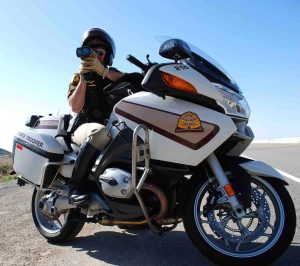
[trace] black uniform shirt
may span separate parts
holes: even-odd
[[[110,112],[108,105],[106,103],[106,95],[103,91],[104,88],[114,82],[107,78],[103,78],[95,73],[93,73],[94,79],[88,82],[86,92],[85,99],[85,103],[81,112],[81,113],[85,113],[85,118],[86,122],[95,122],[103,124],[108,117]],[[79,74],[75,73],[69,87],[68,93],[68,97],[70,97],[76,88],[78,84],[80,79]]]
[[[77,126],[83,123],[91,122],[95,122],[99,123],[104,124],[105,120],[109,118],[110,113],[115,103],[127,96],[128,96],[128,92],[126,88],[121,94],[119,91],[119,95],[114,95],[115,99],[113,100],[102,90],[107,86],[114,82],[107,78],[103,78],[95,73],[94,76],[94,80],[88,83],[86,92],[85,101],[84,107],[80,113],[80,121]],[[139,73],[127,73],[119,79],[117,83],[123,83],[131,84],[130,89],[133,94],[144,89],[141,86],[143,75]],[[68,97],[73,93],[77,86],[80,80],[80,77],[78,73],[75,73],[69,86]],[[111,72],[112,71],[120,72],[114,68],[110,68]]]

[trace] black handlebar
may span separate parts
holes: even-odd
[[[148,70],[148,66],[140,61],[136,58],[133,56],[129,54],[130,55],[127,55],[126,59],[131,63],[135,65],[143,70],[143,72],[146,72]]]

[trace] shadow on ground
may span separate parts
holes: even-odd
[[[173,231],[161,236],[155,234],[148,230],[141,230],[129,231],[125,230],[120,232],[108,232],[102,231],[90,236],[84,237],[79,237],[68,244],[77,249],[80,252],[81,251],[94,258],[109,264],[118,265],[204,265],[213,265],[197,252],[188,238],[185,232],[179,231]]]
[[[102,231],[86,237],[79,237],[67,245],[96,259],[109,264],[118,265],[190,265],[188,266],[197,265],[213,265],[193,247],[185,232],[181,231],[172,231],[162,236],[156,235],[147,230],[141,230],[129,231],[125,230],[120,232]],[[293,266],[300,265],[300,245],[294,242],[290,247],[273,265],[279,266]]]

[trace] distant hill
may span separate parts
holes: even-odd
[[[4,180],[2,179],[5,178],[10,175],[8,174],[13,171],[12,164],[12,153],[4,149],[0,148],[0,182]]]
[[[2,174],[2,173],[1,169],[2,165],[12,165],[12,153],[4,149],[0,148],[0,178]]]
[[[11,156],[12,154],[12,153],[4,149],[0,148],[0,156]]]

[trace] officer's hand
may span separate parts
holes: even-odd
[[[102,63],[99,60],[96,53],[92,50],[92,55],[89,57],[83,59],[80,66],[80,74],[83,74],[91,71],[95,71],[98,75],[104,76],[102,77],[104,78],[108,71],[108,69],[104,67]]]
[[[79,72],[80,80],[85,80],[84,75],[85,74],[91,71],[87,69],[83,66],[83,63],[81,63],[79,67]]]

